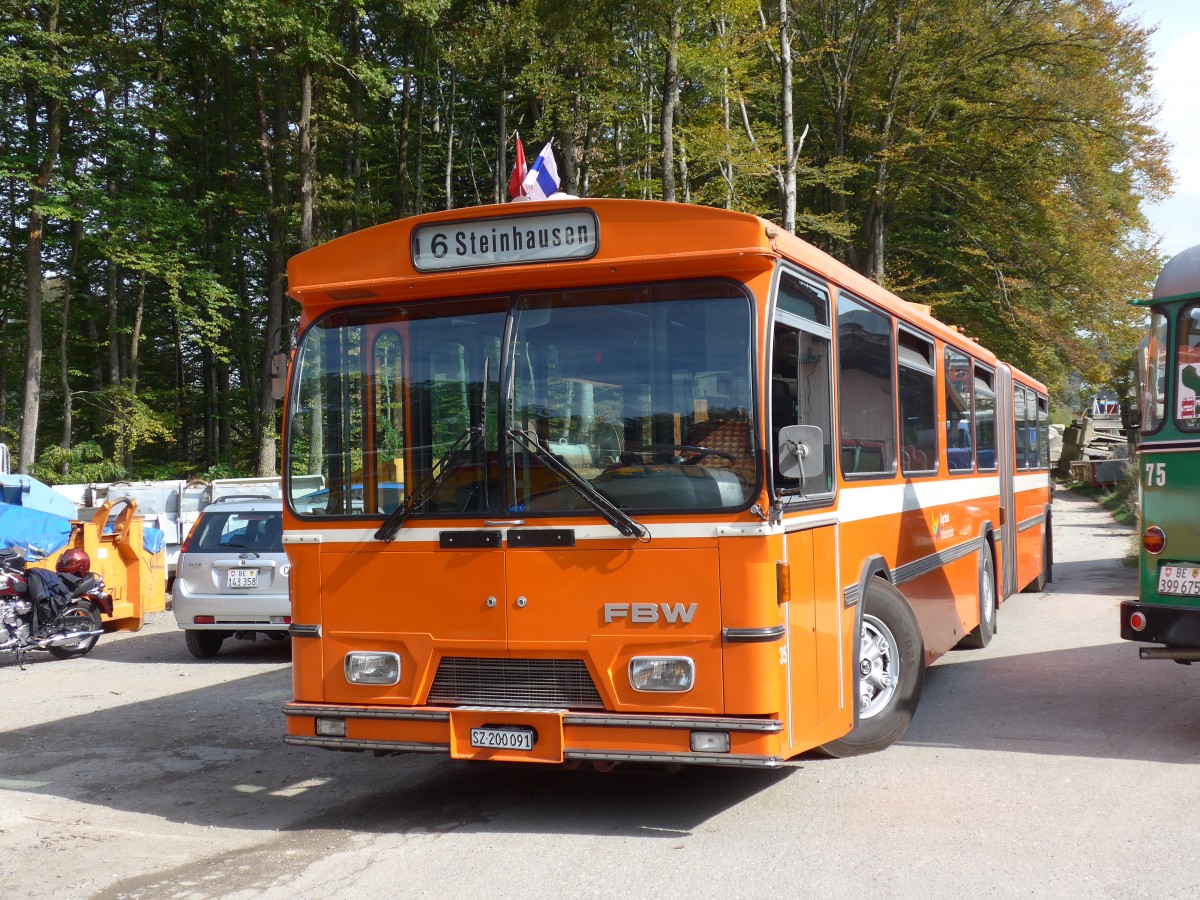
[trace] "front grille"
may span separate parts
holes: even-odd
[[[603,703],[585,664],[579,660],[568,660],[446,657],[442,660],[428,698],[430,704],[469,704],[522,707],[542,707],[580,709],[604,709]]]

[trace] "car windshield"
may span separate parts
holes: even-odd
[[[194,534],[188,545],[189,552],[219,552],[252,550],[259,553],[282,553],[282,513],[271,511],[232,511],[205,511],[196,524]]]
[[[298,351],[288,427],[288,497],[299,515],[377,516],[391,512],[412,492],[422,501],[412,515],[595,513],[593,505],[544,459],[549,452],[619,508],[637,513],[740,508],[749,502],[758,480],[755,421],[752,412],[751,300],[742,287],[724,280],[691,281],[460,300],[367,309],[329,315],[308,330]],[[469,427],[479,434],[433,491],[422,490],[438,479],[438,462]]]

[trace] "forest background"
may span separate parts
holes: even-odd
[[[297,310],[286,297],[286,261],[292,254],[350,231],[411,214],[505,200],[516,131],[532,153],[552,140],[565,191],[582,196],[655,198],[744,210],[772,219],[973,337],[1066,396],[1069,378],[1124,389],[1141,322],[1126,301],[1146,295],[1162,261],[1139,205],[1162,199],[1171,187],[1165,139],[1155,128],[1147,33],[1109,0],[475,0],[309,0],[49,0],[37,4],[0,0],[0,440],[12,446],[14,468],[52,482],[277,473],[279,408],[270,391],[270,354],[286,345]]]

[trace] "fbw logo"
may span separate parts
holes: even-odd
[[[661,620],[671,624],[681,623],[686,625],[692,621],[698,604],[694,603],[686,605],[679,603],[673,604],[663,603],[659,604],[647,603],[613,603],[604,605],[604,621],[607,625],[618,619],[625,619],[632,623],[651,624]]]

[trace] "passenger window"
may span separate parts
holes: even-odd
[[[945,370],[946,440],[948,468],[951,474],[974,473],[974,441],[972,425],[973,407],[973,377],[970,357],[954,349],[947,347],[944,354]]]
[[[839,454],[843,473],[848,476],[867,474],[891,474],[895,472],[895,403],[893,378],[891,318],[844,294],[840,294],[837,305],[839,362]]]
[[[1046,397],[1039,396],[1037,402],[1039,461],[1039,468],[1050,469],[1050,456],[1048,422],[1048,402]]]
[[[1036,395],[1030,390],[1025,388],[1025,421],[1024,428],[1027,442],[1026,455],[1026,469],[1038,469],[1038,459],[1039,453],[1037,431],[1037,416]]]
[[[898,332],[897,381],[899,392],[900,430],[900,455],[902,472],[906,474],[936,472],[938,465],[936,411],[936,376],[933,342],[901,327]]]
[[[977,466],[980,471],[995,471],[997,467],[996,450],[994,372],[977,364],[975,368],[974,385],[974,412],[976,455]]]
[[[1026,413],[1025,391],[1019,387],[1013,387],[1013,397],[1015,445],[1015,468],[1019,470],[1028,468],[1028,434],[1025,421]]]

